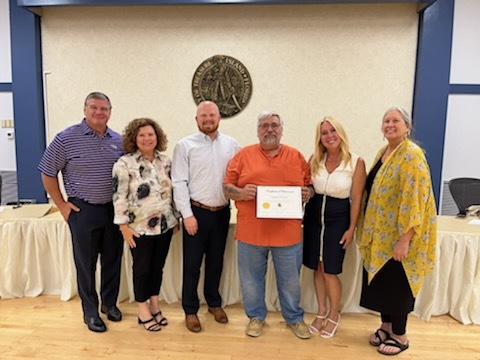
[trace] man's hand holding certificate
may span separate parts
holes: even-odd
[[[257,218],[297,219],[302,219],[303,215],[302,198],[302,188],[299,186],[257,186],[257,209],[256,214]]]

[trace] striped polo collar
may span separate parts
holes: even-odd
[[[81,130],[84,135],[87,135],[96,134],[96,132],[88,126],[84,117],[80,125]],[[111,138],[112,136],[112,134],[110,128],[107,126],[105,134],[101,136],[103,137],[107,136]]]

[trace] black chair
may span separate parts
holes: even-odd
[[[448,184],[450,192],[459,210],[458,216],[465,216],[467,208],[472,205],[480,205],[480,179],[474,178],[456,178],[450,180]]]

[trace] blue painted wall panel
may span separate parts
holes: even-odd
[[[450,94],[476,94],[476,95],[480,94],[480,85],[464,84],[450,84],[450,86],[449,90]]]
[[[10,83],[0,83],[0,92],[12,92],[12,84]]]
[[[434,191],[438,208],[440,196],[442,168],[447,107],[448,103],[452,37],[453,22],[454,0],[438,0],[421,14],[415,88],[414,100],[413,117],[415,132],[415,137],[426,151],[426,155],[430,166]]]
[[[31,12],[18,6],[14,0],[10,0],[11,41],[12,53],[12,85],[15,127],[17,168],[18,188],[19,199],[34,199],[38,202],[46,202],[47,199],[37,166],[45,148],[45,125],[43,99],[42,68],[41,57],[40,18]]]

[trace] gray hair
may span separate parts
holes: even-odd
[[[88,100],[93,99],[106,101],[108,102],[110,106],[110,111],[112,108],[110,100],[106,94],[99,92],[90,92],[92,93],[88,94],[84,102],[84,106],[88,106],[87,105]]]
[[[398,111],[407,126],[409,130],[407,134],[408,138],[410,135],[413,129],[412,123],[412,119],[410,115],[403,107],[397,106],[392,106],[386,110],[382,118],[382,123],[388,113],[392,111]]]
[[[281,126],[283,126],[283,122],[280,116],[277,112],[269,110],[267,110],[261,112],[258,117],[257,125],[260,125],[260,122],[264,120],[274,116],[278,118]]]

